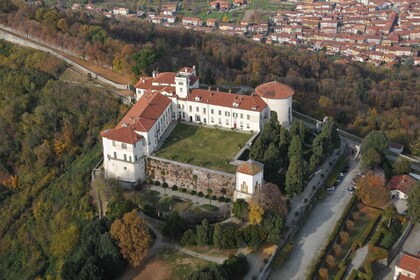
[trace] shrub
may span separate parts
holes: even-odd
[[[145,181],[147,185],[148,184],[152,184],[153,182],[153,180],[149,177],[147,177]]]
[[[190,193],[192,194],[190,195],[196,195],[198,193],[194,190],[193,189]]]
[[[347,220],[346,223],[346,227],[348,231],[351,231],[354,227],[354,222],[350,220]]]
[[[225,202],[227,203],[231,202],[231,199],[229,198],[225,198]]]
[[[173,185],[172,188],[173,191],[177,191],[178,189],[179,188],[175,185]]]
[[[354,221],[357,221],[360,217],[360,213],[356,211],[352,213],[352,217]]]
[[[341,246],[337,244],[334,244],[333,247],[333,249],[335,256],[339,256],[341,254],[342,250]]]
[[[214,195],[210,198],[213,200],[217,200],[217,196],[215,195]]]
[[[185,187],[180,190],[184,193],[188,192],[187,191],[187,187],[186,189]]]
[[[206,198],[208,199],[210,196],[209,194],[206,194],[205,197]]]
[[[329,267],[330,268],[334,268],[336,265],[336,261],[335,257],[331,255],[327,255],[326,260],[326,262]]]
[[[344,244],[348,242],[349,240],[349,235],[346,231],[342,231],[338,234],[340,235],[341,244]]]
[[[168,188],[169,186],[166,182],[162,184],[162,188]]]
[[[204,194],[201,190],[198,194],[199,197],[203,197],[204,195]]]
[[[160,186],[161,185],[160,181],[156,180],[154,183],[155,186]]]
[[[328,269],[323,267],[319,269],[319,278],[322,279],[328,279]]]
[[[219,203],[220,202],[224,202],[225,200],[225,198],[221,196],[221,197],[218,198]]]
[[[188,229],[187,232],[186,230],[182,236],[181,241],[180,240],[181,245],[185,246],[190,245],[196,245],[196,238],[197,238],[196,234],[193,229]]]

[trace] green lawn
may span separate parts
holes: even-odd
[[[226,172],[235,172],[236,166],[230,165],[229,162],[252,135],[241,133],[217,129],[199,127],[179,123],[164,144],[161,149],[156,152],[155,156],[174,160],[180,162],[186,163]]]

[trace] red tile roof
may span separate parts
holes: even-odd
[[[252,160],[249,160],[241,164],[237,167],[236,172],[249,175],[255,175],[263,171],[260,165],[256,162]]]
[[[178,73],[172,72],[166,72],[162,73],[159,73],[153,81],[153,83],[168,84],[175,84],[175,78],[177,74]]]
[[[255,92],[260,96],[266,98],[277,99],[281,99],[290,97],[294,95],[295,93],[294,89],[284,84],[275,81],[267,83],[261,85],[256,88]]]
[[[398,190],[402,192],[407,195],[408,195],[411,188],[417,181],[415,179],[408,175],[398,175],[392,177],[387,186],[388,186],[389,190]]]
[[[260,97],[255,95],[251,96],[247,96],[243,95],[227,93],[215,91],[199,89],[193,89],[186,99],[186,100],[195,102],[199,102],[212,105],[233,108],[241,109],[246,110],[252,110],[260,112],[268,105]]]
[[[420,257],[416,256],[403,252],[400,257],[399,261],[400,262],[396,265],[400,268],[410,272],[416,274],[417,277],[415,279],[420,275]]]
[[[143,137],[135,132],[132,127],[120,127],[122,128],[109,129],[102,132],[101,131],[101,136],[108,139],[112,140],[129,144],[133,144],[138,142]]]
[[[116,127],[115,129],[106,130],[101,133],[101,136],[112,140],[132,144],[137,142],[142,137],[134,131],[145,132],[149,131],[171,103],[171,100],[167,97],[158,92],[152,92],[154,93],[147,92],[139,99],[137,103],[133,106]]]

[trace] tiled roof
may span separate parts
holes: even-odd
[[[101,136],[108,139],[112,140],[129,144],[133,144],[138,142],[143,137],[135,132],[132,127],[119,127],[121,128],[109,129],[102,132],[101,131]]]
[[[267,105],[262,99],[261,97],[255,95],[251,96],[247,96],[243,95],[227,93],[215,91],[199,89],[193,89],[186,99],[186,100],[190,101],[197,102],[219,106],[247,110],[251,110],[261,112]]]
[[[266,98],[277,99],[281,99],[290,97],[294,95],[295,91],[290,87],[284,84],[275,81],[267,83],[261,85],[256,88],[255,92],[260,96]]]
[[[402,192],[407,195],[408,195],[411,188],[416,182],[416,180],[410,176],[408,175],[396,175],[398,176],[393,176],[387,185],[390,190],[398,190]]]
[[[249,175],[255,175],[263,171],[263,170],[260,165],[256,162],[252,160],[249,160],[241,164],[237,167],[236,172]]]
[[[418,278],[420,274],[420,257],[416,256],[403,252],[400,256],[399,261],[397,265],[400,268],[410,272],[417,275],[414,279],[418,279]]]
[[[171,100],[167,97],[158,92],[154,92],[152,93],[145,93],[134,105],[124,117],[117,126],[117,128],[125,126],[133,126],[136,131],[140,131],[145,132],[150,130],[169,105],[171,104]]]
[[[177,74],[178,73],[172,72],[166,72],[162,73],[159,73],[153,81],[153,83],[168,84],[175,84],[175,78]]]

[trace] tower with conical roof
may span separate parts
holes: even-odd
[[[250,160],[242,163],[237,167],[236,172],[236,184],[234,196],[234,200],[241,198],[244,199],[248,199],[252,197],[258,189],[260,189],[263,183],[263,164],[257,162],[250,159]]]
[[[262,84],[255,89],[255,93],[261,97],[265,101],[269,107],[271,111],[275,111],[277,114],[278,120],[281,125],[287,128],[291,126],[293,120],[292,117],[292,97],[295,93],[294,89],[284,84],[275,81],[263,84]]]

